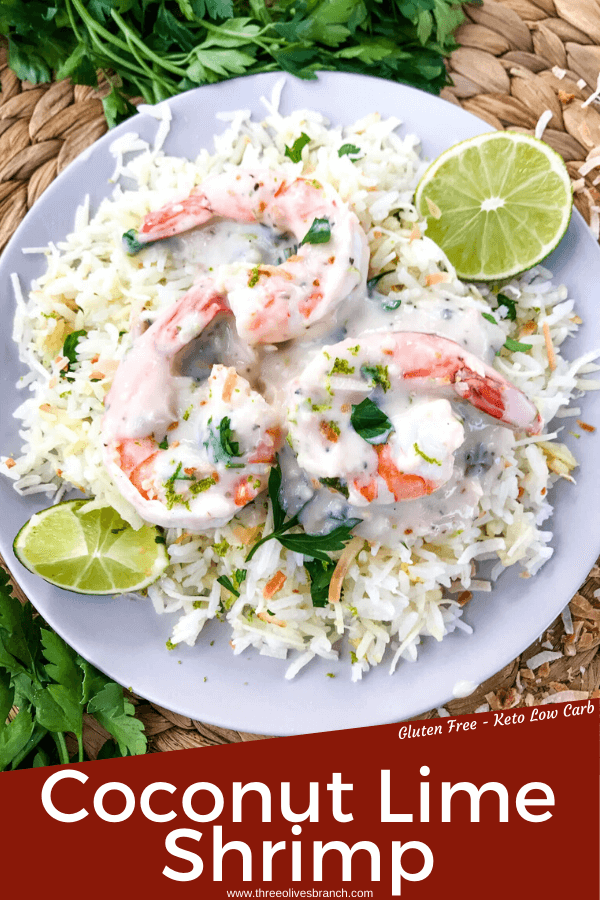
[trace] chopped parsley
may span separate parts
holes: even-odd
[[[172,639],[168,639],[166,642],[166,648],[170,651],[175,649],[177,645],[170,640]]]
[[[167,437],[165,437],[158,445],[159,449],[163,450],[167,450],[169,446]]]
[[[350,375],[354,373],[355,367],[351,366],[348,361],[344,360],[345,359],[336,358],[329,374],[331,375],[338,374]]]
[[[351,423],[356,432],[366,441],[371,444],[385,443],[393,429],[392,423],[385,413],[370,399],[367,398],[357,405],[352,405]]]
[[[379,365],[369,366],[371,365],[363,365],[361,368],[361,373],[365,378],[370,379],[373,386],[380,385],[386,393],[391,387],[387,366]]]
[[[285,146],[285,156],[295,163],[301,162],[302,150],[306,145],[310,143],[310,138],[306,133],[302,132],[299,138],[296,139],[291,147]]]
[[[427,462],[431,464],[434,464],[438,466],[442,466],[442,462],[432,457],[427,456],[419,447],[416,441],[413,445],[414,451]]]
[[[352,529],[363,520],[355,518],[348,518],[327,534],[309,534],[305,533],[287,534],[292,527],[299,525],[299,512],[286,521],[286,514],[279,499],[282,477],[280,464],[271,468],[268,485],[268,491],[272,506],[273,516],[273,531],[256,542],[246,557],[246,561],[250,561],[260,546],[268,540],[275,539],[287,549],[315,559],[330,561],[329,552],[343,549],[345,545],[352,537]]]
[[[336,562],[330,559],[325,560],[317,559],[304,559],[304,566],[308,573],[310,578],[310,587],[313,606],[323,608],[327,606],[329,602],[328,597],[330,582],[334,571],[336,567]]]
[[[307,233],[299,244],[302,245],[306,243],[315,244],[326,243],[330,241],[331,237],[331,227],[328,218],[315,218]]]
[[[332,489],[340,493],[348,500],[349,495],[349,491],[347,485],[343,484],[340,478],[334,477],[330,477],[326,478],[320,478],[320,483],[327,487]]]
[[[248,281],[248,287],[253,288],[258,282],[260,278],[260,267],[257,265],[251,270]]]
[[[518,352],[516,351],[526,352],[532,349],[532,344],[523,343],[518,341],[511,338],[507,338],[503,346],[507,349],[512,352]]]
[[[193,408],[193,404],[191,404],[185,411],[183,414],[182,418],[185,422],[188,420]]]
[[[338,153],[338,157],[349,156],[355,156],[361,152],[360,148],[355,145],[350,143],[346,143],[339,148]]]
[[[68,365],[61,370],[60,377],[65,378],[73,365],[77,362],[78,358],[77,351],[77,347],[81,339],[87,336],[87,330],[78,330],[67,335],[64,341],[62,351],[62,356],[68,358]],[[67,378],[67,380],[72,381],[72,378]]]
[[[493,324],[497,324],[497,322],[495,318],[490,314],[483,312],[482,313],[482,317]]]
[[[360,346],[358,343],[356,346],[347,348],[350,353],[355,356],[357,355],[360,350]]]
[[[341,433],[340,429],[338,425],[334,420],[327,422],[327,425],[331,432],[332,432],[339,437]]]
[[[124,247],[128,255],[135,255],[145,248],[155,242],[141,242],[138,240],[137,233],[134,229],[131,229],[122,235],[122,239]]]
[[[209,435],[209,440],[205,443],[205,447],[211,446],[212,453],[216,462],[227,462],[227,467],[234,468],[242,468],[244,463],[234,464],[230,462],[232,458],[241,457],[239,442],[234,439],[234,434],[231,428],[231,421],[229,417],[224,417],[220,422],[217,430],[211,429]],[[210,427],[212,421],[212,417],[208,423]]]
[[[506,310],[506,315],[505,317],[511,321],[515,321],[517,317],[517,301],[502,294],[498,294],[497,297],[498,304],[495,309],[500,309],[500,306],[504,306]]]

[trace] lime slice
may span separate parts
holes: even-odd
[[[484,134],[457,144],[446,151],[431,164],[417,187],[415,201],[419,213],[427,219],[427,235],[443,249],[461,279],[468,280],[494,281],[509,278],[532,267],[541,261],[556,247],[568,227],[572,208],[572,187],[563,159],[545,143],[528,135],[514,132],[496,132]]]
[[[61,503],[37,513],[19,531],[13,545],[16,557],[28,569],[53,584],[74,592],[89,594],[118,594],[145,588],[157,579],[165,569],[169,561],[164,540],[155,526],[146,526],[135,530],[123,520],[114,509],[107,507],[86,512],[80,511],[88,500],[75,500]]]

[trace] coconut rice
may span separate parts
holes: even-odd
[[[72,486],[91,497],[89,509],[110,505],[135,528],[143,522],[114,486],[103,465],[100,428],[105,398],[117,367],[131,344],[130,324],[143,312],[155,314],[182,296],[194,284],[194,265],[177,260],[158,243],[134,258],[125,254],[121,234],[138,227],[145,214],[178,195],[185,195],[206,177],[234,166],[278,168],[294,176],[305,174],[332,185],[357,215],[370,243],[370,276],[388,270],[378,289],[422,306],[432,299],[454,299],[494,318],[506,337],[532,345],[528,352],[501,350],[493,366],[535,402],[545,422],[581,414],[571,400],[600,385],[586,375],[597,370],[594,352],[571,363],[560,355],[561,345],[581,324],[566,288],[552,284],[551,273],[540,266],[502,287],[502,294],[514,303],[514,321],[490,288],[462,284],[441,250],[427,238],[412,201],[415,186],[426,165],[419,155],[418,137],[398,135],[399,120],[373,114],[347,127],[331,127],[323,115],[302,109],[284,117],[278,113],[279,86],[267,107],[266,120],[254,123],[245,109],[225,116],[229,128],[214,139],[214,152],[203,149],[194,161],[166,156],[161,149],[171,115],[167,104],[153,110],[160,122],[158,140],[153,148],[131,133],[113,143],[116,190],[93,212],[86,200],[78,209],[72,234],[45,249],[48,270],[23,294],[17,276],[13,276],[17,306],[13,336],[28,371],[18,382],[26,397],[14,415],[22,422],[20,454],[2,458],[2,470],[20,494],[42,494],[57,503]],[[577,461],[558,439],[560,426],[541,435],[519,439],[510,433],[503,451],[504,466],[492,489],[481,496],[473,521],[450,535],[407,535],[395,546],[354,538],[345,551],[341,601],[314,608],[303,557],[272,539],[261,546],[248,564],[245,557],[258,538],[273,529],[272,511],[264,493],[226,525],[204,536],[173,528],[164,532],[171,566],[147,591],[157,614],[172,613],[174,624],[168,647],[195,643],[207,621],[217,618],[229,627],[234,654],[253,646],[259,653],[289,661],[284,676],[291,679],[316,655],[332,661],[349,654],[353,681],[384,660],[393,673],[400,660],[415,660],[422,637],[440,639],[456,629],[471,630],[460,616],[473,591],[489,591],[504,568],[518,564],[524,577],[533,576],[552,555],[549,490],[559,478],[569,479]],[[64,339],[73,332],[83,332],[77,346],[77,363],[65,370]],[[292,163],[284,152],[304,132],[310,139],[299,163]],[[360,148],[360,159],[337,153],[348,142]],[[476,572],[481,561],[489,561],[486,579]],[[121,178],[138,185],[134,191],[121,187]],[[225,575],[239,597],[219,583]]]

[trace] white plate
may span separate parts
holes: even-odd
[[[577,442],[567,437],[581,463],[576,486],[562,483],[553,491],[557,510],[553,522],[555,554],[534,579],[519,579],[516,567],[503,575],[491,594],[480,594],[467,608],[465,618],[476,630],[471,637],[457,631],[439,644],[428,638],[421,647],[417,664],[402,662],[392,678],[385,664],[370,672],[361,683],[351,684],[349,660],[335,664],[316,659],[291,682],[283,680],[286,663],[247,652],[235,657],[228,645],[228,629],[216,622],[205,629],[196,648],[164,649],[174,618],[156,616],[149,601],[80,596],[59,590],[24,570],[12,555],[12,539],[23,523],[48,501],[17,496],[7,479],[0,479],[3,521],[0,549],[22,587],[49,623],[79,652],[114,679],[152,701],[197,719],[250,732],[290,734],[372,725],[408,718],[450,699],[457,681],[483,682],[527,647],[565,606],[590,569],[600,548],[600,481],[597,470],[597,437],[585,435]],[[49,187],[19,228],[0,260],[4,368],[1,375],[2,451],[17,453],[20,446],[11,412],[24,397],[13,387],[22,370],[9,334],[14,305],[9,273],[18,272],[24,286],[44,269],[43,257],[23,255],[20,249],[62,239],[72,228],[75,209],[86,193],[91,194],[92,210],[113,188],[107,183],[115,164],[108,150],[114,138],[131,130],[152,141],[157,129],[156,118],[140,113],[96,143]],[[454,143],[490,129],[478,119],[437,97],[391,82],[349,74],[324,73],[314,82],[288,77],[280,108],[284,114],[301,107],[322,111],[333,123],[349,123],[375,110],[403,119],[402,133],[420,134],[425,156],[432,158]],[[248,107],[259,120],[266,114],[259,97],[269,95],[280,74],[252,76],[194,90],[170,101],[174,123],[165,145],[166,153],[193,157],[226,127],[214,113]],[[600,345],[598,286],[600,282],[600,251],[583,220],[576,212],[565,238],[548,263],[558,280],[566,283],[586,324],[580,335],[566,345],[566,355],[571,358]],[[583,401],[584,419],[600,425],[600,394],[589,394]]]

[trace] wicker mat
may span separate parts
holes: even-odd
[[[484,0],[483,4],[467,8],[469,20],[457,31],[460,47],[448,61],[453,85],[444,89],[442,96],[495,126],[533,132],[540,117],[548,110],[552,113],[543,138],[566,159],[574,184],[576,205],[598,235],[600,167],[592,165],[600,155],[600,103],[584,104],[597,85],[600,68],[600,3],[596,0]],[[4,51],[0,50],[0,250],[4,246],[21,220],[60,170],[106,131],[101,102],[102,92],[65,82],[36,86],[21,82],[7,66]],[[452,714],[472,713],[484,704],[496,710],[553,701],[559,692],[565,700],[600,696],[600,601],[593,596],[600,587],[600,569],[597,565],[570,604],[573,633],[566,633],[561,616],[531,647],[467,698],[448,703],[445,710]],[[136,698],[137,714],[144,723],[152,752],[250,740],[261,737],[232,731],[194,721]],[[87,716],[83,743],[93,759],[107,735],[92,718]],[[543,648],[562,651],[561,658],[531,670],[525,663]],[[437,716],[435,709],[422,717]]]

